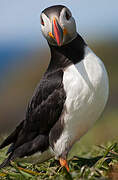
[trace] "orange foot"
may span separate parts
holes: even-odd
[[[63,168],[64,166],[69,173],[69,169],[68,164],[66,160],[62,158],[59,158],[59,159],[60,164]]]

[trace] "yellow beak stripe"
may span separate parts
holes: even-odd
[[[47,34],[52,38],[54,39],[54,37],[52,33],[50,32]]]
[[[55,38],[51,32],[49,32],[48,34],[52,39],[56,39]],[[66,35],[67,33],[67,31],[64,27],[63,31],[63,35]]]

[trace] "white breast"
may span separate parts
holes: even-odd
[[[88,130],[98,118],[102,112],[104,108],[108,98],[109,87],[108,84],[108,78],[107,73],[103,64],[101,60],[87,47],[86,47],[85,51],[85,55],[84,59],[80,62],[78,64],[69,66],[64,72],[63,82],[65,91],[67,97],[65,102],[66,112],[64,118],[64,130],[60,138],[59,138],[55,144],[55,150],[56,154],[60,155],[67,147],[71,147],[75,141],[80,139],[81,136],[85,134]]]

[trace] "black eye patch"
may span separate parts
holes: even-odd
[[[71,16],[66,10],[65,15],[66,19],[69,20]]]
[[[42,25],[44,26],[44,22],[42,17],[41,15],[40,20]]]

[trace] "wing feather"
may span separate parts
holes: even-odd
[[[10,136],[8,136],[0,146],[0,148],[3,148],[8,145],[11,144],[11,145],[8,151],[9,155],[5,163],[3,163],[2,167],[8,164],[11,159],[14,159],[18,157],[23,157],[27,155],[30,155],[38,151],[44,152],[47,148],[48,150],[49,142],[49,134],[51,129],[58,120],[62,112],[64,103],[66,98],[65,92],[63,86],[63,70],[59,69],[59,70],[44,75],[44,76],[34,94],[28,106],[26,114],[26,118],[19,124]],[[47,142],[46,144],[44,143]]]

